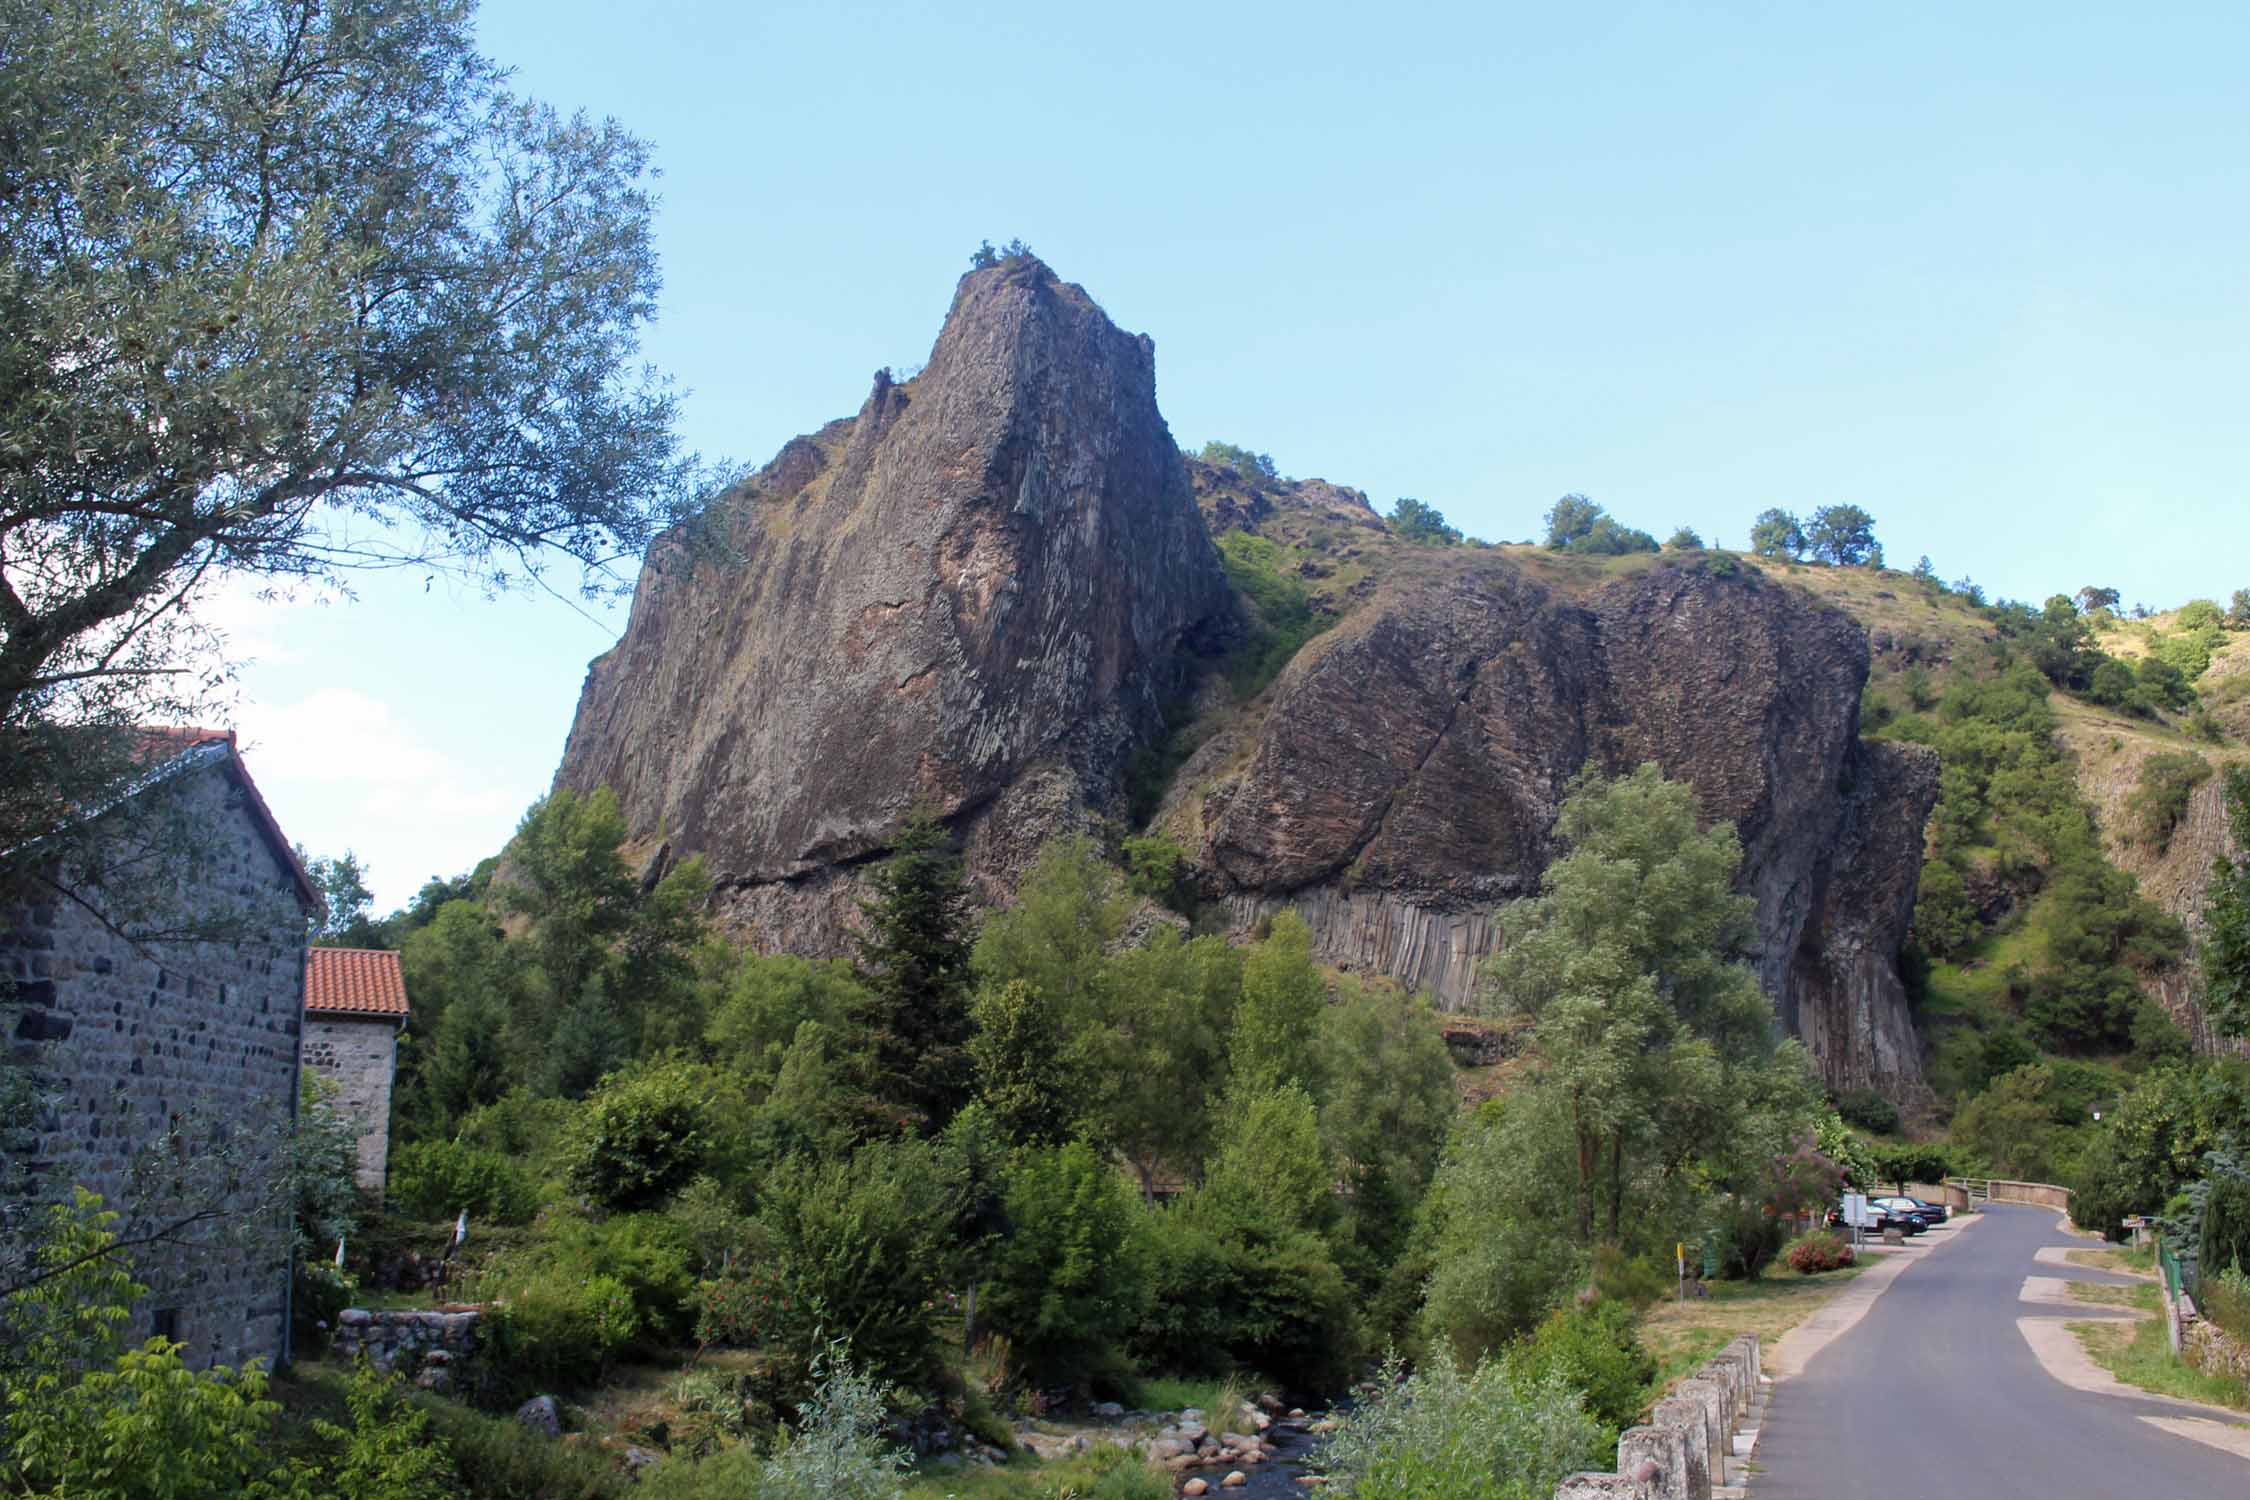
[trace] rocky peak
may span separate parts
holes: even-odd
[[[850,891],[831,887],[855,860],[880,849],[910,805],[925,800],[970,834],[976,869],[991,891],[1004,891],[1041,840],[1090,809],[1110,806],[1125,757],[1157,728],[1181,637],[1229,610],[1229,598],[1176,447],[1155,405],[1153,343],[1117,329],[1086,293],[1026,256],[964,275],[925,368],[909,382],[880,373],[856,416],[795,440],[691,529],[654,549],[622,641],[591,666],[557,785],[614,788],[637,837],[707,857],[733,911],[761,942],[811,947],[840,930]]]

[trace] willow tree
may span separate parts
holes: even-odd
[[[1752,901],[1732,890],[1742,851],[1730,824],[1699,831],[1693,792],[1646,765],[1614,782],[1583,774],[1564,805],[1555,831],[1569,851],[1546,869],[1540,894],[1504,912],[1501,948],[1487,966],[1484,999],[1493,1010],[1530,1017],[1537,1081],[1566,1119],[1575,1150],[1574,1219],[1581,1243],[1594,1240],[1599,1215],[1604,1238],[1615,1242],[1630,1220],[1627,1201],[1644,1173],[1659,1182],[1677,1177],[1696,1157],[1733,1150],[1738,1132],[1770,1092],[1750,1077],[1773,1060],[1776,1045],[1770,1006],[1743,958],[1754,936]]]
[[[638,337],[656,309],[647,146],[613,122],[570,117],[510,93],[505,72],[476,51],[465,0],[0,0],[0,820],[0,849],[16,847],[121,766],[90,757],[72,730],[194,711],[213,663],[193,623],[198,597],[224,576],[340,579],[357,567],[417,565],[508,588],[565,562],[587,589],[622,583],[608,565],[636,554],[696,492],[697,465],[677,452],[673,394],[638,362]]]

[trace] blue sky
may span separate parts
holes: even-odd
[[[2250,212],[2243,65],[2250,11],[2237,5],[1844,8],[1770,5],[761,5],[485,0],[480,35],[528,94],[620,119],[657,146],[666,298],[646,352],[687,387],[686,438],[706,454],[761,462],[788,436],[855,409],[875,368],[921,361],[972,246],[1020,235],[1128,328],[1154,336],[1161,406],[1184,444],[1219,436],[1273,453],[1285,472],[1359,485],[1382,507],[1413,494],[1488,539],[1530,537],[1555,496],[1576,489],[1660,535],[1681,522],[1737,546],[1757,510],[1851,501],[1873,512],[1890,557],[2028,598],[2099,581],[2155,606],[2250,585],[2243,475],[2250,474]],[[283,825],[318,852],[358,849],[386,906],[493,850],[553,774],[585,665],[623,625],[546,598],[485,601],[437,580],[370,578],[356,603],[222,606],[246,652],[239,723]]]

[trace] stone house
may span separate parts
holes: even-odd
[[[278,1167],[297,1112],[305,931],[323,903],[253,782],[230,731],[165,730],[146,735],[144,768],[121,796],[57,839],[51,855],[11,884],[0,914],[0,1002],[14,1010],[13,1056],[31,1068],[41,1101],[31,1133],[29,1166],[36,1184],[65,1196],[72,1184],[100,1193],[133,1251],[133,1273],[148,1289],[126,1333],[135,1342],[155,1332],[180,1341],[193,1365],[286,1358],[290,1272],[288,1207]]]
[[[409,1019],[408,998],[397,952],[315,946],[306,955],[302,1049],[303,1065],[337,1084],[334,1108],[359,1126],[357,1181],[366,1192],[380,1194],[385,1183],[391,1102],[398,1039]]]

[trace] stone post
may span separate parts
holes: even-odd
[[[1714,1486],[1724,1484],[1724,1458],[1731,1453],[1731,1393],[1727,1387],[1715,1380],[1697,1377],[1679,1382],[1674,1389],[1674,1397],[1695,1403],[1701,1410],[1707,1436],[1707,1449],[1711,1456],[1710,1474]]]
[[[1632,1475],[1645,1469],[1653,1470],[1650,1493],[1653,1500],[1707,1500],[1708,1489],[1701,1498],[1692,1494],[1686,1435],[1678,1428],[1661,1425],[1628,1428],[1619,1438],[1617,1468],[1621,1474]]]
[[[1704,1407],[1700,1402],[1675,1396],[1654,1402],[1651,1415],[1654,1424],[1672,1428],[1681,1434],[1685,1454],[1689,1500],[1709,1500],[1715,1483],[1712,1451]]]

